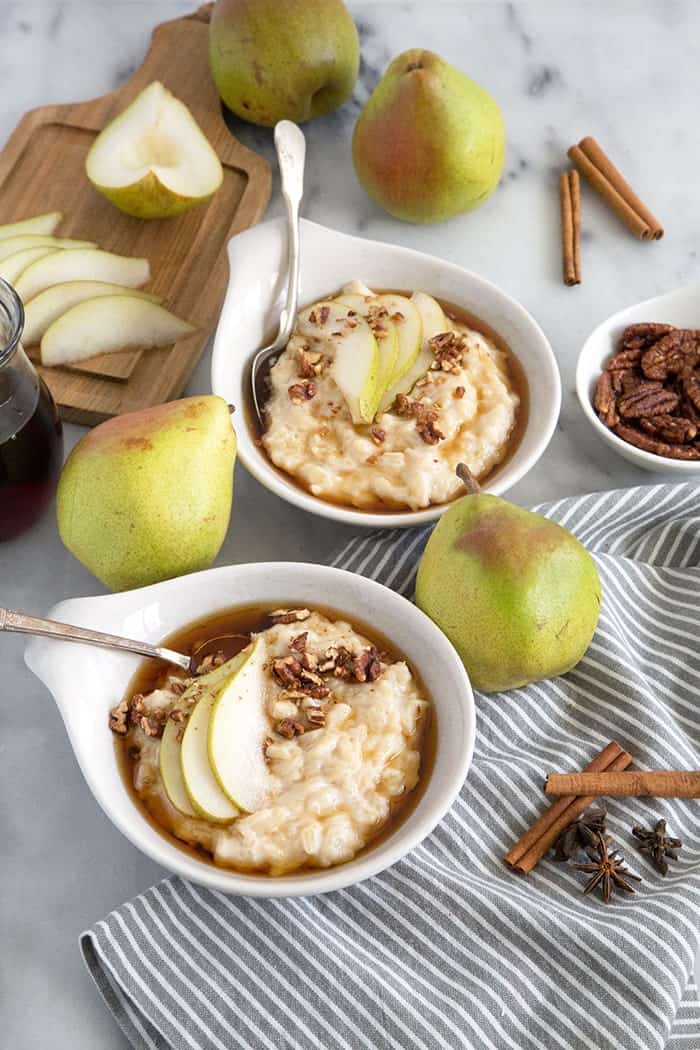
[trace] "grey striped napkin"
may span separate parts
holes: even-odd
[[[700,830],[697,801],[622,799],[609,805],[611,832],[645,880],[636,894],[609,904],[581,894],[583,875],[545,860],[526,880],[506,869],[500,858],[543,808],[542,777],[544,770],[582,767],[612,737],[630,750],[641,768],[700,768],[700,487],[667,484],[567,499],[538,509],[575,532],[595,555],[605,590],[599,630],[583,662],[570,675],[507,694],[477,696],[478,730],[473,766],[459,799],[433,835],[391,870],[348,890],[317,898],[270,901],[228,897],[170,878],[110,914],[82,937],[83,956],[103,996],[134,1047],[185,1050],[303,1048],[307,1050],[433,1050],[613,1050],[699,1050],[700,1012],[692,976],[698,940],[697,908],[700,901]],[[355,538],[334,562],[411,595],[416,563],[430,530],[385,532]],[[664,880],[634,848],[629,827],[664,816],[685,847]]]

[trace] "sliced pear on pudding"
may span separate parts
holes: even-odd
[[[193,817],[197,815],[190,802],[182,775],[181,762],[181,726],[169,719],[166,724],[160,744],[159,757],[159,768],[162,784],[168,798],[174,807],[187,816]]]
[[[433,297],[422,292],[415,292],[410,299],[418,312],[421,320],[422,337],[420,349],[412,365],[397,382],[387,389],[380,402],[378,413],[387,412],[399,394],[409,394],[416,382],[424,376],[430,368],[435,358],[430,347],[430,340],[435,336],[451,329],[451,326],[440,305]]]
[[[8,256],[0,262],[0,277],[9,283],[16,287],[20,277],[31,265],[50,255],[59,253],[60,249],[42,246],[22,250]]]
[[[219,158],[186,106],[156,80],[143,90],[126,109],[97,136],[86,158],[86,173],[95,188],[127,215],[148,219],[173,217],[208,199],[222,185],[223,173]]]
[[[235,677],[248,658],[248,650],[244,650],[209,675],[195,682],[183,695],[183,704],[191,695],[199,695],[198,700],[191,712],[182,739],[180,753],[181,772],[187,796],[191,805],[198,815],[215,822],[228,823],[237,817],[240,811],[230,800],[221,788],[214,774],[209,758],[208,743],[211,712],[218,692],[230,680]],[[200,690],[193,694],[189,690]]]
[[[24,307],[25,319],[23,334],[23,344],[30,346],[38,344],[48,327],[71,308],[87,300],[106,296],[125,295],[125,287],[113,283],[96,281],[71,281],[51,286],[27,302]],[[128,292],[130,297],[142,298],[155,303],[161,303],[161,297],[142,291],[133,289]]]
[[[47,366],[68,365],[101,354],[107,354],[130,348],[150,349],[170,345],[196,331],[196,327],[180,319],[156,303],[126,293],[87,300],[68,310],[48,327],[41,340],[41,364]]]
[[[0,239],[0,261],[17,252],[32,248],[42,247],[68,250],[79,248],[92,248],[96,247],[94,242],[82,240],[76,240],[65,238],[57,238],[47,235],[22,235]]]
[[[220,690],[214,702],[209,720],[208,741],[209,762],[219,785],[231,802],[244,812],[254,812],[261,807],[269,795],[270,777],[264,754],[264,742],[271,729],[265,710],[265,694],[263,670],[263,645],[256,639],[248,649],[248,658]]]
[[[26,234],[51,235],[63,218],[63,212],[51,212],[42,214],[23,220],[8,224],[0,225],[0,239],[3,239]]]
[[[379,354],[378,386],[380,399],[389,385],[394,373],[399,352],[399,342],[397,328],[388,316],[372,319],[372,310],[382,308],[378,297],[370,298],[360,294],[344,294],[338,297],[335,301],[342,304],[367,321],[375,337]]]
[[[299,312],[297,323],[297,328],[302,335],[308,337],[329,339],[348,329],[347,322],[350,312],[349,307],[335,300],[317,302]]]
[[[147,259],[122,256],[97,249],[77,249],[69,251],[53,252],[49,257],[40,259],[27,268],[16,283],[15,289],[25,303],[52,285],[75,280],[94,280],[110,282],[129,288],[140,287],[150,279],[150,267]]]
[[[392,293],[378,295],[378,301],[387,308],[390,318],[396,329],[398,340],[398,352],[393,372],[388,385],[393,386],[405,375],[415,362],[421,349],[423,325],[420,312],[412,301],[405,296]]]

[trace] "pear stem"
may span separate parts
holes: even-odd
[[[456,468],[456,474],[464,485],[468,495],[478,494],[482,489],[467,465],[463,463],[459,463]]]

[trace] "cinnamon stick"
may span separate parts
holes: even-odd
[[[569,170],[560,174],[559,185],[560,197],[563,274],[564,283],[569,287],[581,283],[580,254],[580,182],[578,172]]]
[[[634,771],[622,772],[609,770],[562,774],[549,774],[545,783],[545,793],[550,794],[568,795],[573,794],[588,794],[612,796],[645,797],[700,798],[700,771]]]
[[[529,829],[504,857],[505,862],[520,874],[528,874],[545,855],[565,828],[581,815],[595,799],[595,795],[577,797],[574,793],[559,798]],[[611,741],[592,761],[585,769],[590,772],[624,770],[631,762],[631,756],[615,741]]]
[[[568,150],[568,155],[575,167],[587,180],[631,231],[640,239],[660,239],[664,232],[663,227],[638,196],[621,173],[609,159],[594,138],[587,136]]]

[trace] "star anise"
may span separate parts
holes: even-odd
[[[668,870],[667,856],[676,861],[679,857],[675,851],[682,847],[682,841],[678,839],[669,837],[666,833],[666,823],[665,819],[659,819],[651,831],[638,826],[632,827],[632,834],[641,840],[639,846],[640,851],[649,853],[656,868],[665,876]]]
[[[612,841],[606,834],[607,811],[604,806],[589,809],[577,820],[571,823],[561,834],[556,843],[554,861],[561,863],[571,860],[580,850],[588,850],[596,847],[599,835],[603,835],[608,843]]]
[[[615,848],[609,852],[608,844],[602,834],[598,834],[598,839],[595,849],[595,859],[590,863],[572,865],[578,870],[590,874],[583,891],[584,895],[591,893],[596,887],[600,886],[605,904],[609,902],[615,889],[622,889],[629,893],[635,893],[634,889],[626,879],[641,881],[641,877],[628,871],[623,858]]]

